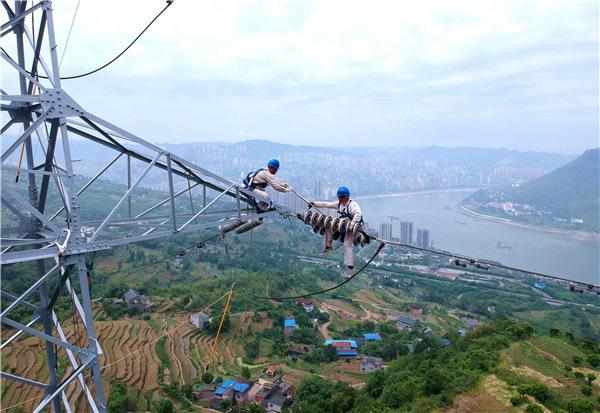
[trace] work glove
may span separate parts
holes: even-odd
[[[309,207],[315,207],[315,202],[313,201],[309,201],[308,204]]]
[[[282,185],[286,190],[286,192],[290,192],[294,190],[293,189],[289,184],[284,184]]]

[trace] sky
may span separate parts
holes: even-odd
[[[123,58],[99,73],[82,79],[63,81],[63,86],[84,108],[152,142],[237,141],[248,139],[267,139],[284,143],[326,146],[422,145],[496,147],[574,153],[598,146],[599,7],[597,1],[351,1],[242,1],[209,1],[177,0]],[[124,48],[165,4],[164,0],[128,1],[107,0],[99,1],[81,0],[61,69],[63,76],[82,73],[106,62]],[[60,0],[53,4],[59,56],[63,53],[77,0]]]

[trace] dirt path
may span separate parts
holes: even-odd
[[[330,320],[325,323],[319,327],[319,331],[325,340],[327,340],[331,339],[331,337],[329,333],[328,328],[331,323],[331,319],[332,313],[327,310],[326,310],[330,315]]]

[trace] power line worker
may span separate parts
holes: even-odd
[[[349,218],[355,225],[355,230],[351,232],[346,232],[342,234],[341,239],[343,240],[344,256],[344,264],[349,268],[342,274],[349,278],[354,272],[354,267],[353,242],[355,237],[363,223],[363,217],[361,209],[357,202],[350,199],[350,191],[346,186],[340,186],[337,191],[338,202],[318,201],[311,201],[308,205],[318,208],[325,208],[336,209],[341,218]],[[332,252],[333,232],[329,229],[325,229],[325,246],[322,252],[324,254]]]
[[[243,182],[244,187],[257,194],[259,199],[254,201],[255,206],[257,213],[260,213],[268,211],[272,205],[269,195],[266,190],[267,186],[271,186],[275,190],[279,192],[289,192],[294,189],[289,184],[281,182],[275,179],[275,175],[278,171],[280,164],[277,159],[270,159],[267,164],[267,168],[262,168],[248,174]]]

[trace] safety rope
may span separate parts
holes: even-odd
[[[334,290],[344,285],[349,282],[361,273],[377,256],[384,247],[385,247],[386,243],[382,241],[381,242],[377,249],[371,258],[357,271],[348,278],[342,282],[332,287],[325,289],[305,294],[292,296],[267,296],[259,295],[247,290],[240,286],[235,287],[241,291],[253,297],[261,299],[269,299],[278,301],[282,300],[291,299],[303,298],[326,293],[330,291]]]
[[[230,290],[229,294],[219,325],[217,332],[210,351],[207,363],[205,370],[208,371],[211,364],[216,345],[219,340],[220,335],[226,316],[229,311],[234,290],[235,283],[233,283]]]

